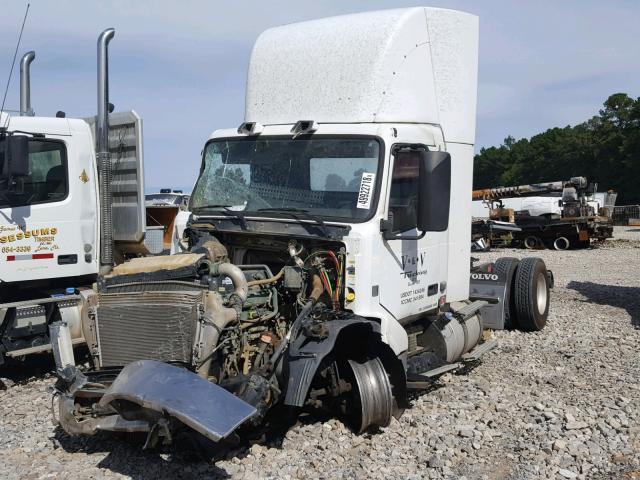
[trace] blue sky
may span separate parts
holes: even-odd
[[[608,94],[622,91],[640,97],[640,2],[634,0],[605,2],[585,0],[545,1],[452,0],[423,3],[376,0],[295,2],[280,0],[265,2],[164,1],[97,1],[59,0],[52,2],[33,0],[18,57],[28,50],[35,50],[37,57],[32,66],[32,103],[37,115],[49,116],[62,109],[70,117],[94,116],[96,108],[95,64],[97,35],[106,27],[115,27],[116,35],[110,46],[110,77],[111,99],[117,110],[135,109],[144,119],[146,182],[149,187],[191,188],[197,176],[202,146],[213,129],[238,126],[243,119],[246,72],[253,42],[263,29],[282,24],[345,13],[413,5],[440,6],[468,11],[480,16],[480,67],[477,134],[477,147],[498,144],[509,134],[516,137],[529,136],[547,128],[577,123],[595,114]],[[26,2],[0,0],[0,87],[4,88]],[[18,74],[15,70],[5,108],[19,108]]]

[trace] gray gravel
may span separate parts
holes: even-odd
[[[498,479],[553,478],[640,478],[640,233],[640,228],[617,227],[615,239],[596,249],[563,252],[547,251],[536,252],[554,272],[556,281],[548,327],[541,333],[497,332],[499,347],[485,356],[478,367],[462,375],[446,375],[435,390],[417,397],[402,417],[376,435],[355,435],[337,421],[303,423],[289,430],[279,446],[256,445],[214,465],[201,462],[190,462],[164,454],[145,453],[125,438],[116,440],[103,436],[92,438],[70,438],[54,426],[50,412],[51,396],[47,390],[54,380],[31,369],[21,375],[0,370],[0,414],[0,478],[68,478],[247,478],[475,478]],[[521,250],[505,250],[477,255],[483,260],[531,254]]]

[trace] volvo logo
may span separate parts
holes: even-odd
[[[487,280],[498,281],[498,277],[499,278],[497,274],[487,273],[471,273],[471,279],[476,280]]]

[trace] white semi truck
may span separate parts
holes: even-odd
[[[87,120],[67,118],[60,111],[55,118],[34,116],[30,103],[29,68],[35,56],[34,52],[27,53],[21,61],[21,110],[19,115],[0,112],[0,365],[6,357],[20,358],[28,354],[51,351],[47,327],[58,319],[69,325],[74,344],[84,343],[80,322],[85,306],[85,298],[101,269],[105,272],[126,252],[139,250],[144,239],[145,223],[141,118],[134,112],[109,113],[107,45],[114,35],[114,29],[107,29],[98,38],[98,116]]]
[[[148,432],[147,447],[170,442],[178,432],[186,430],[215,443],[269,419],[275,407],[327,409],[348,420],[358,432],[385,425],[408,404],[407,390],[426,388],[435,377],[481,355],[495,344],[484,340],[483,329],[515,326],[532,331],[545,327],[552,277],[540,258],[506,259],[472,268],[469,248],[478,56],[478,18],[465,12],[419,7],[342,16],[269,29],[258,38],[250,60],[244,122],[235,128],[214,131],[205,145],[200,173],[189,204],[192,212],[186,231],[189,253],[131,260],[99,278],[82,323],[94,366],[85,371],[75,367],[68,329],[61,321],[52,326],[52,340],[57,361],[60,423],[69,434],[92,434],[102,430]]]

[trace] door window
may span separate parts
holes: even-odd
[[[389,204],[389,211],[393,227],[393,232],[397,233],[404,232],[417,228],[417,215],[419,167],[420,152],[413,150],[398,150],[394,156],[394,162],[392,174],[392,179]]]
[[[65,147],[62,142],[37,139],[29,139],[29,172],[26,177],[17,179],[18,187],[13,192],[1,191],[6,189],[0,186],[0,207],[12,207],[60,201],[67,197],[68,189],[68,184]]]

